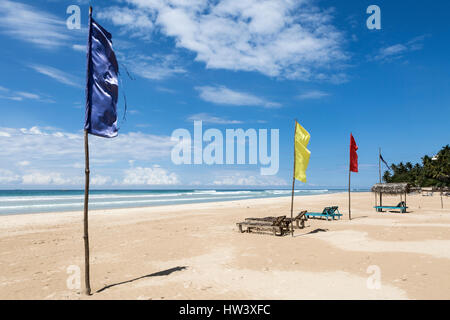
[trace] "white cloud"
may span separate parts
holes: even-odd
[[[406,53],[423,49],[423,43],[427,35],[423,35],[414,38],[406,43],[404,44],[397,44],[386,47],[380,49],[377,55],[372,59],[379,61],[388,62],[403,58]]]
[[[78,88],[82,88],[84,86],[80,85],[84,82],[72,75],[53,67],[42,65],[30,65],[29,67],[37,72],[47,76],[61,83],[74,87]]]
[[[210,115],[206,113],[198,113],[200,114],[195,114],[188,117],[187,120],[190,121],[203,121],[204,123],[219,124],[241,124],[242,122],[243,121],[234,120],[230,120]]]
[[[0,95],[0,99],[6,99],[14,101],[23,101],[23,98],[18,96],[4,96]]]
[[[84,159],[83,136],[82,132],[73,133],[62,131],[56,128],[34,126],[30,128],[0,128],[0,149],[2,153],[0,160],[0,184],[54,186],[83,186],[84,176]],[[158,185],[178,183],[178,177],[156,166],[150,168],[130,169],[124,172],[122,168],[126,167],[135,161],[149,161],[167,159],[174,144],[168,136],[159,136],[132,132],[121,134],[115,139],[108,139],[90,136],[90,150],[91,170],[95,170],[91,176],[91,182],[93,186],[113,185],[152,184]]]
[[[11,135],[7,132],[0,131],[0,137],[11,137]]]
[[[76,162],[71,165],[73,168],[80,169],[85,167],[85,164],[80,162]]]
[[[234,172],[236,173],[216,174],[216,178],[213,182],[213,185],[220,186],[275,186],[288,186],[287,182],[283,179],[279,178],[275,176],[263,176],[256,173],[242,172]]]
[[[4,87],[0,87],[0,91],[6,94],[7,95],[0,95],[0,99],[6,99],[15,101],[32,100],[45,102],[49,103],[53,103],[55,101],[45,98],[44,98],[37,94],[23,91],[14,91]]]
[[[22,184],[27,185],[66,185],[81,184],[82,178],[78,177],[74,180],[75,179],[65,178],[61,173],[53,172],[35,172],[27,174],[22,176]]]
[[[95,186],[100,186],[108,184],[111,182],[111,179],[112,178],[99,175],[95,175],[90,179],[90,183]]]
[[[132,9],[126,8],[122,8],[115,6],[114,7],[110,7],[96,14],[96,18],[106,20],[112,22],[115,26],[119,26],[121,29],[121,33],[127,33],[131,34],[131,37],[140,37],[146,39],[150,39],[151,32],[154,27],[152,20],[141,10]]]
[[[299,95],[298,98],[303,100],[312,99],[319,99],[324,97],[329,96],[329,94],[325,92],[317,90],[313,90],[311,91],[305,92]]]
[[[39,95],[27,92],[20,91],[16,93],[18,94],[18,95],[22,97],[27,99],[38,100],[40,99],[40,96]]]
[[[41,135],[45,134],[38,128],[40,127],[34,126],[29,129],[25,128],[21,128],[20,131],[24,134]]]
[[[380,49],[379,54],[374,58],[377,60],[381,60],[387,58],[394,57],[398,57],[402,54],[408,50],[408,49],[405,45],[401,44],[398,44]]]
[[[10,160],[14,162],[21,161],[43,161],[52,160],[80,162],[83,158],[84,154],[83,143],[83,135],[81,132],[75,133],[60,131],[50,128],[42,128],[36,126],[28,129],[26,128],[17,129],[13,128],[0,128],[0,132],[3,132],[5,136],[9,135],[8,139],[0,139],[0,150],[2,150],[2,157],[0,160],[0,165],[4,160],[6,165]],[[91,159],[95,162],[98,157],[112,161],[135,159],[138,160],[149,160],[169,155],[174,142],[172,142],[169,136],[159,136],[141,133],[130,132],[130,133],[119,134],[118,138],[110,139],[101,138],[94,136],[90,136]]]
[[[146,79],[153,80],[163,80],[168,78],[177,74],[182,74],[187,73],[185,69],[179,65],[176,56],[172,55],[167,55],[155,54],[151,56],[142,55],[130,56],[124,57],[128,64],[130,71],[139,76]]]
[[[263,98],[258,97],[252,94],[233,90],[223,86],[218,86],[214,87],[210,86],[202,86],[200,87],[196,87],[196,89],[199,93],[201,98],[206,101],[218,104],[241,106],[259,106],[269,108],[281,107],[280,103],[269,101]]]
[[[170,89],[165,87],[157,86],[155,89],[158,91],[167,93],[171,94],[175,94],[176,92],[176,90]]]
[[[123,185],[175,185],[180,183],[178,176],[174,173],[170,173],[166,170],[157,166],[150,168],[140,167],[136,167],[125,170],[125,176],[123,180]]]
[[[53,48],[61,46],[67,43],[71,38],[66,27],[65,21],[53,15],[49,14],[29,5],[14,1],[2,0],[0,3],[0,32],[17,39],[28,42],[40,47],[47,48]]]
[[[245,1],[225,0],[221,1],[195,0],[157,0],[153,1],[137,0],[127,0],[133,8],[120,11],[113,7],[118,25],[123,24],[122,20],[127,21],[133,16],[136,20],[144,13],[156,27],[152,30],[157,30],[164,35],[175,39],[177,46],[196,53],[196,60],[205,63],[207,68],[213,68],[233,70],[254,71],[273,77],[279,77],[309,80],[317,79],[317,75],[329,71],[347,58],[343,48],[343,34],[332,25],[331,11],[324,11],[314,6],[312,0],[293,1],[289,0],[249,0]],[[318,72],[319,68],[325,71]],[[332,77],[321,77],[328,79]]]
[[[0,184],[3,184],[17,182],[20,178],[21,177],[16,174],[15,174],[11,171],[10,170],[0,169]]]
[[[72,49],[76,51],[86,53],[87,49],[86,45],[84,45],[74,44],[73,46],[72,44]]]

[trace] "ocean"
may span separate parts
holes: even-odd
[[[291,190],[91,190],[89,200],[89,210],[156,206],[165,205],[240,200],[247,199],[281,197],[291,195]],[[23,214],[33,213],[52,212],[75,211],[83,210],[84,190],[0,190],[0,215]],[[346,191],[342,189],[318,189],[314,190],[295,190],[295,196],[323,194],[341,192]]]

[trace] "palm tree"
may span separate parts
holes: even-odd
[[[439,151],[437,155],[432,158],[426,154],[422,159],[422,165],[417,163],[414,165],[410,162],[395,164],[391,165],[392,172],[386,171],[383,176],[384,181],[389,182],[406,182],[416,186],[425,186],[450,187],[450,145],[446,145]]]

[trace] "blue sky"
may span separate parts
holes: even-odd
[[[285,1],[129,0],[125,1],[92,1],[95,19],[113,34],[113,42],[122,72],[121,96],[125,91],[128,107],[126,121],[120,120],[119,137],[113,140],[91,137],[92,181],[94,188],[218,188],[289,187],[292,177],[294,118],[311,133],[309,148],[311,155],[306,184],[297,183],[298,187],[346,187],[348,179],[349,134],[353,133],[359,147],[360,172],[352,175],[352,186],[367,187],[378,181],[378,147],[389,163],[403,161],[418,162],[424,154],[433,154],[450,141],[449,20],[450,4],[446,1],[333,1],[317,0]],[[64,0],[18,1],[5,0],[0,3],[0,111],[0,188],[82,188],[84,172],[82,130],[84,117],[85,54],[89,1]],[[174,143],[169,139],[174,129],[185,128],[193,133],[193,119],[203,120],[203,129],[216,128],[225,133],[225,129],[280,129],[280,167],[277,176],[260,176],[259,165],[174,165],[169,157]],[[81,8],[81,30],[70,30],[66,27],[67,7],[73,3]],[[381,30],[369,30],[366,25],[368,5],[377,4],[381,10]],[[118,108],[122,117],[125,104],[121,98]],[[133,78],[126,76],[125,67]]]

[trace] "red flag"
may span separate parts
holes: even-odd
[[[353,172],[358,172],[358,156],[356,151],[358,150],[358,147],[352,134],[351,133],[350,140],[350,171]]]

